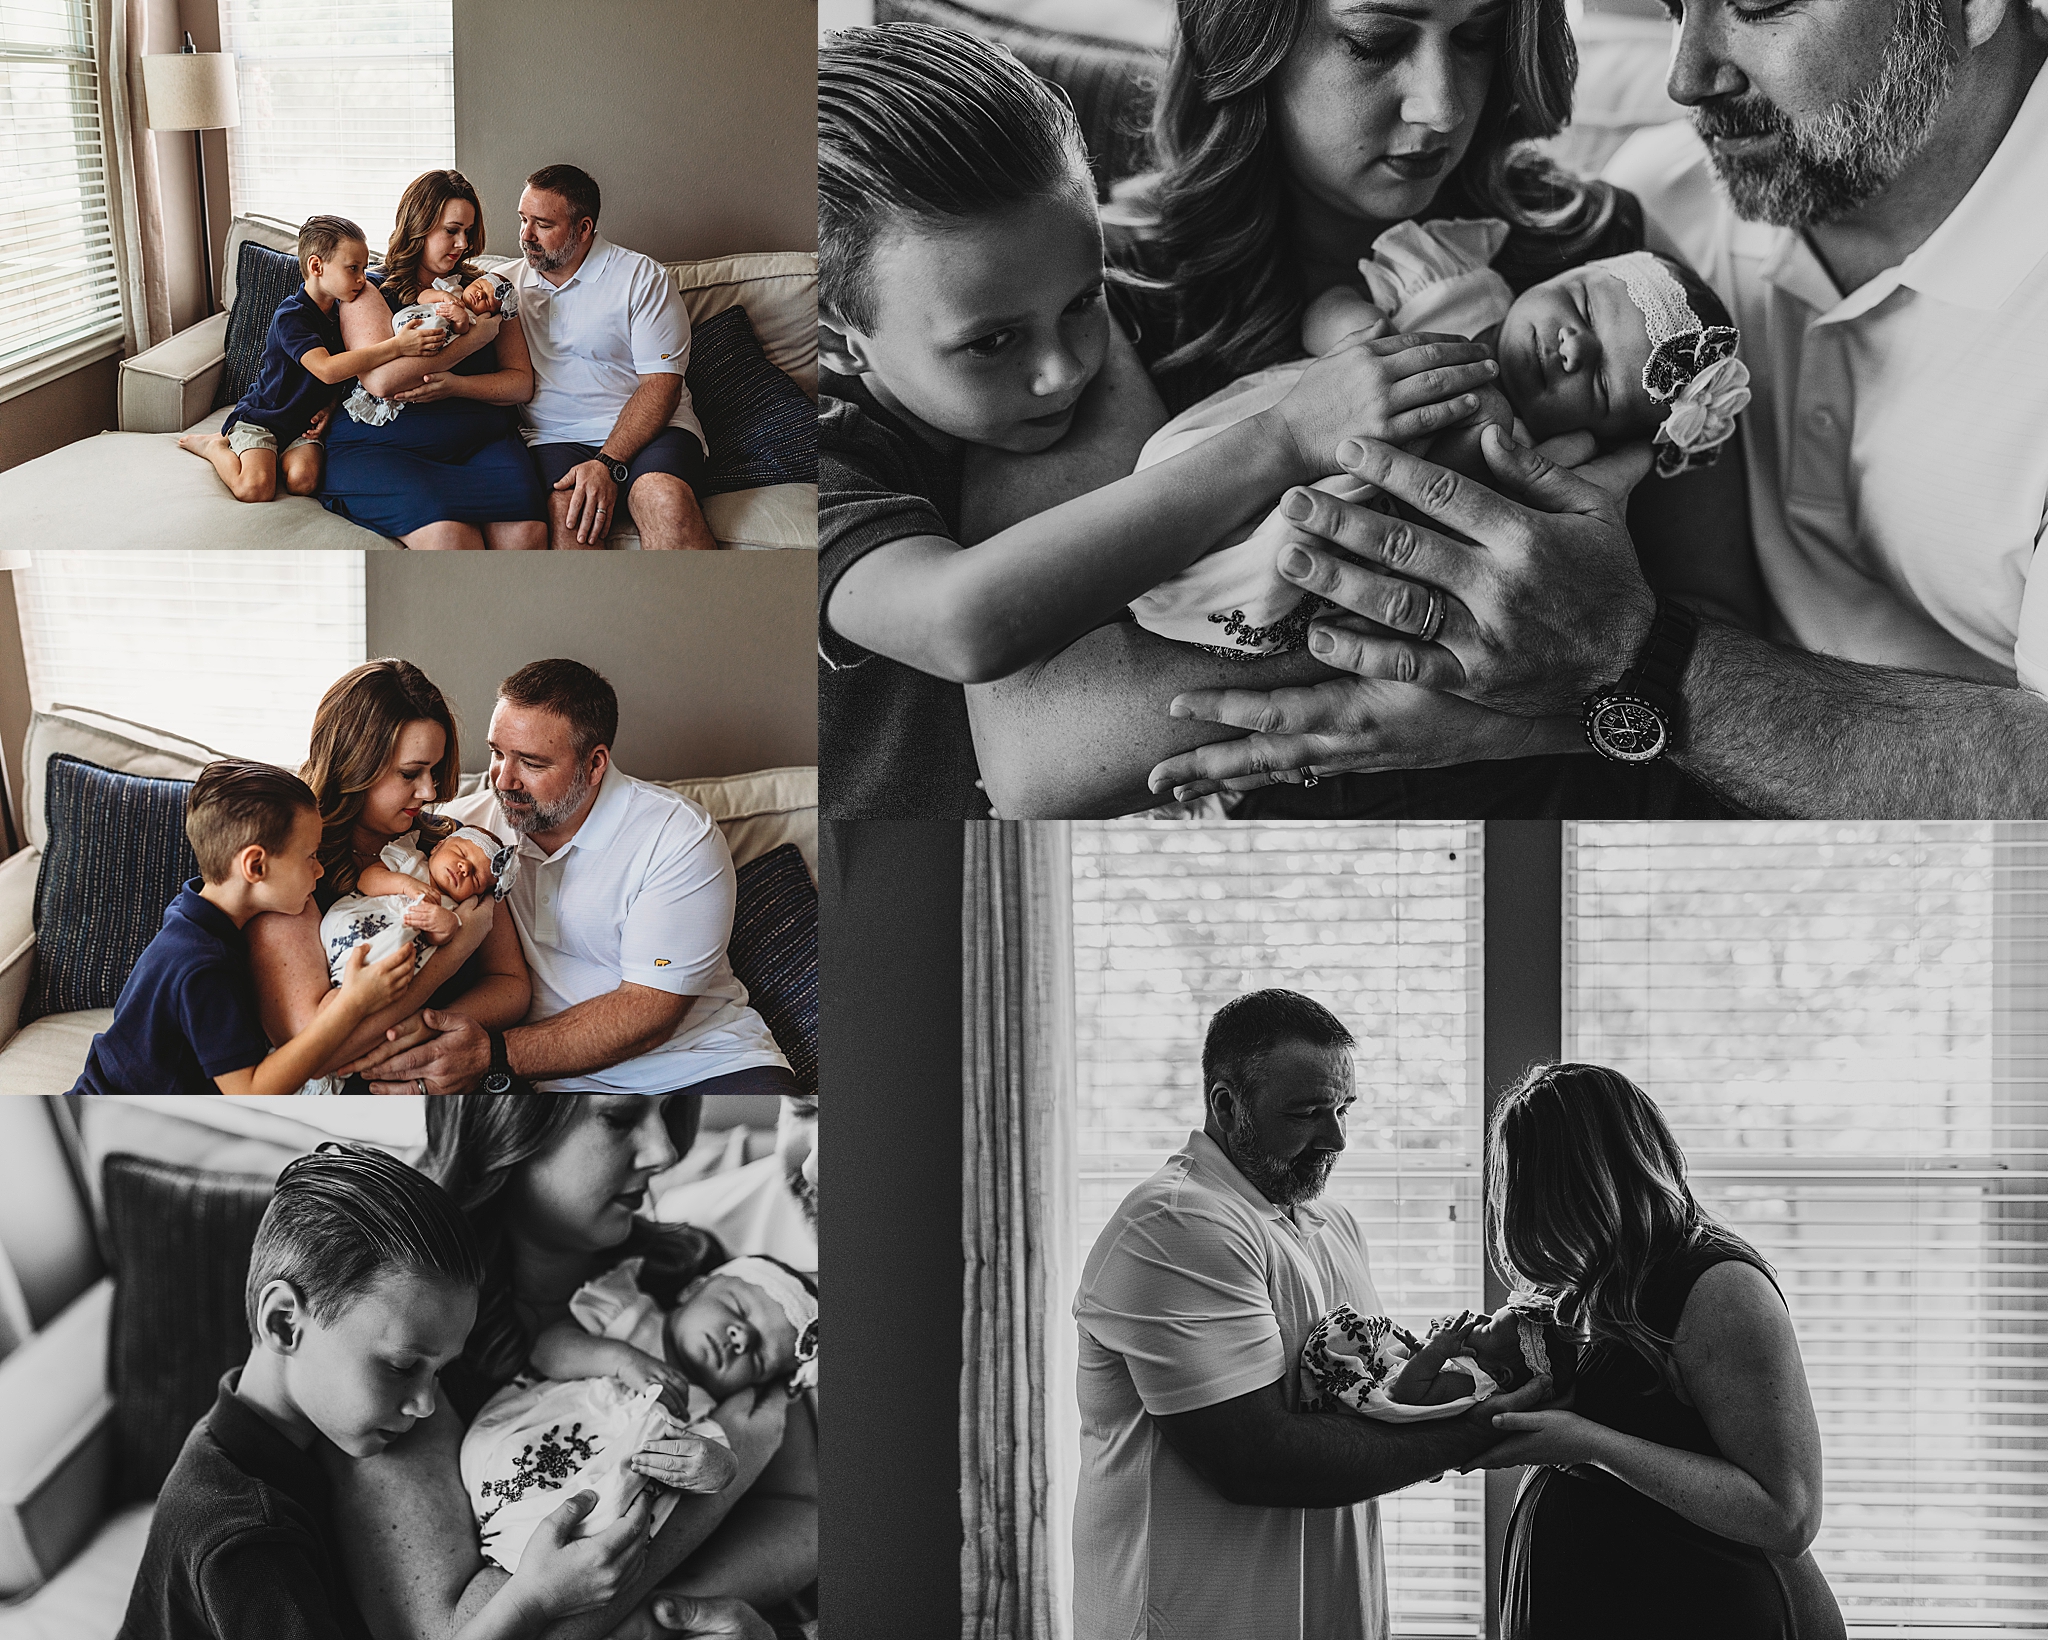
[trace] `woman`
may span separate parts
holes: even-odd
[[[698,1101],[684,1097],[541,1097],[430,1101],[425,1168],[467,1213],[486,1259],[486,1280],[465,1354],[445,1375],[446,1404],[380,1457],[334,1466],[337,1528],[350,1543],[359,1604],[379,1633],[442,1633],[459,1606],[467,1615],[506,1579],[482,1560],[457,1461],[463,1426],[490,1393],[522,1369],[536,1333],[564,1317],[575,1288],[624,1256],[652,1253],[687,1267],[717,1262],[723,1254],[714,1238],[686,1227],[660,1227],[636,1216],[651,1178],[671,1166],[694,1135]],[[731,1438],[738,1476],[716,1494],[685,1494],[654,1541],[636,1600],[657,1581],[682,1596],[734,1596],[760,1607],[787,1600],[816,1580],[816,1433],[806,1406],[772,1390],[735,1396],[715,1414]],[[700,1438],[678,1436],[647,1447],[634,1466],[655,1479],[688,1482],[731,1459]],[[616,1614],[592,1614],[549,1634],[645,1636],[663,1632],[644,1610],[616,1629]]]
[[[1336,284],[1358,282],[1357,264],[1385,229],[1407,219],[1498,216],[1512,231],[1494,265],[1517,293],[1567,267],[1641,247],[1643,218],[1632,195],[1566,174],[1527,143],[1559,132],[1569,116],[1577,60],[1562,0],[1427,0],[1412,13],[1355,8],[1336,0],[1180,0],[1176,41],[1153,124],[1157,171],[1128,185],[1111,213],[1113,258],[1133,278],[1139,350],[1170,412],[1179,410],[1244,373],[1302,355],[1300,324],[1306,302]],[[968,692],[986,789],[1003,815],[1111,815],[1160,801],[1145,784],[1155,762],[1237,732],[1168,716],[1168,702],[1188,689],[1272,689],[1329,675],[1303,652],[1249,664],[1216,659],[1123,624],[1100,629],[1032,672]],[[1669,771],[1614,776],[1587,757],[1473,765],[1464,773],[1426,771],[1331,783],[1310,806],[1333,813],[1669,812]],[[1075,487],[1048,496],[1044,472],[973,471],[977,534],[1120,475],[1151,426],[1105,438],[1105,464],[1092,470],[1063,451]],[[1514,759],[1523,748],[1503,744],[1467,756]]]
[[[1600,1066],[1561,1063],[1532,1071],[1496,1109],[1488,1142],[1489,1235],[1501,1270],[1558,1301],[1560,1318],[1585,1335],[1572,1408],[1502,1415],[1496,1423],[1511,1433],[1479,1460],[1487,1468],[1532,1464],[1510,1521],[1503,1585],[1503,1634],[1514,1640],[1650,1631],[1673,1640],[1824,1640],[1845,1635],[1841,1614],[1808,1548],[1821,1524],[1822,1458],[1818,1428],[1792,1324],[1768,1266],[1743,1239],[1709,1218],[1687,1187],[1684,1157],[1654,1103],[1622,1075]]]
[[[406,407],[383,426],[359,423],[338,407],[330,429],[322,498],[334,509],[413,548],[542,549],[547,538],[545,497],[510,408],[532,398],[533,378],[529,350],[517,318],[475,317],[452,298],[454,336],[438,356],[396,361],[363,377],[363,388]],[[465,282],[477,275],[469,260],[486,247],[481,208],[474,188],[458,170],[436,170],[416,178],[403,195],[383,267],[369,274],[373,285],[339,310],[344,344],[353,349],[393,335],[392,315],[432,291],[433,280],[451,275]]]
[[[358,666],[326,691],[316,711],[307,761],[300,772],[319,800],[323,825],[322,874],[313,902],[295,917],[269,912],[254,919],[246,930],[264,1025],[274,1041],[286,1041],[305,1027],[331,987],[328,960],[319,935],[320,917],[336,898],[353,891],[360,867],[374,862],[387,843],[413,830],[424,805],[454,797],[460,768],[456,725],[443,695],[418,668],[403,660],[381,659]],[[530,982],[513,921],[486,896],[467,912],[455,936],[431,955],[401,1002],[364,1022],[343,1046],[329,1072],[352,1075],[426,1038],[419,1013],[429,1005],[463,1013],[494,1029],[523,1020],[530,1002]]]

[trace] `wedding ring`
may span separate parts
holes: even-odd
[[[1304,788],[1310,788],[1319,785],[1320,777],[1310,770],[1304,769],[1301,773],[1300,785]]]
[[[415,1078],[415,1086],[418,1094],[422,1096],[428,1095],[428,1089],[424,1078]]]
[[[1441,629],[1445,614],[1445,602],[1437,589],[1432,586],[1429,590],[1429,601],[1423,624],[1416,635],[1419,641],[1425,643],[1433,642]]]

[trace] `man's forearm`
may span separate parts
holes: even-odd
[[[1344,1413],[1308,1413],[1276,1420],[1270,1437],[1240,1458],[1235,1486],[1227,1494],[1233,1502],[1271,1507],[1334,1508],[1393,1492],[1462,1465],[1499,1441],[1498,1433],[1463,1416],[1394,1425]]]
[[[530,1080],[584,1074],[611,1067],[654,1049],[669,1038],[693,998],[672,998],[650,987],[625,987],[587,1000],[539,1022],[510,1029],[504,1038],[512,1071]]]
[[[1686,678],[1689,744],[1676,760],[1687,772],[1742,809],[1761,816],[1824,817],[2002,818],[2048,815],[2048,702],[2022,689],[1849,662],[1774,645],[1717,622],[1703,623]]]
[[[602,449],[615,459],[628,463],[667,426],[680,400],[682,377],[663,375],[643,379],[622,410],[611,432],[603,442]]]

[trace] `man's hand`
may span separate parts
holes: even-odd
[[[557,491],[572,490],[565,524],[579,544],[601,545],[615,516],[617,488],[605,463],[594,458],[574,466],[552,487]]]
[[[388,1029],[385,1034],[385,1041],[358,1060],[342,1068],[337,1074],[343,1077],[364,1073],[432,1038],[434,1033],[424,1024],[424,1012],[417,1012]]]
[[[385,1062],[369,1085],[373,1094],[388,1095],[465,1093],[474,1090],[491,1065],[489,1035],[479,1023],[461,1014],[428,1009],[419,1016],[432,1035],[427,1042]]]
[[[1285,578],[1366,619],[1367,624],[1326,619],[1311,626],[1310,652],[1328,665],[1369,677],[1418,683],[1529,718],[1574,711],[1588,694],[1627,670],[1648,634],[1656,600],[1641,575],[1624,519],[1627,495],[1650,468],[1648,446],[1631,446],[1575,472],[1558,466],[1489,426],[1481,450],[1503,494],[1382,443],[1346,445],[1347,470],[1458,535],[1361,509],[1314,490],[1289,491],[1282,510],[1300,526],[1367,561],[1364,565],[1324,548],[1294,547],[1278,565]],[[1430,618],[1433,589],[1442,617],[1432,644],[1416,640]]]

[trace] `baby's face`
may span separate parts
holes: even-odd
[[[1577,268],[1529,289],[1514,302],[1501,326],[1497,350],[1503,390],[1533,436],[1540,440],[1571,430],[1589,430],[1605,445],[1648,438],[1663,419],[1664,407],[1651,398],[1641,379],[1651,351],[1645,320],[1621,280],[1596,268]]]
[[[1492,1314],[1487,1324],[1469,1335],[1473,1358],[1505,1388],[1517,1387],[1531,1375],[1520,1345],[1518,1312],[1508,1306]]]
[[[428,857],[428,877],[442,893],[455,900],[466,900],[491,890],[496,882],[490,870],[490,856],[473,840],[451,836],[438,845]]]
[[[788,1376],[796,1368],[796,1332],[779,1304],[758,1287],[734,1277],[714,1274],[689,1300],[672,1311],[667,1325],[670,1352],[692,1380],[720,1399],[751,1386]]]
[[[493,313],[497,310],[498,302],[495,283],[488,279],[478,279],[465,288],[462,300],[471,311],[481,316]]]

